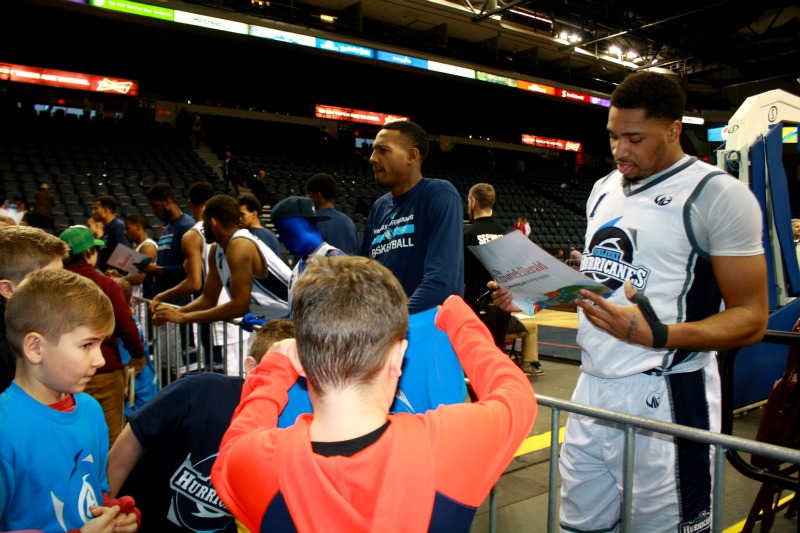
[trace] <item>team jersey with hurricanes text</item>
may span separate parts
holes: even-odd
[[[710,262],[710,256],[751,256],[763,253],[760,205],[745,184],[713,167],[690,157],[685,157],[664,172],[628,186],[620,173],[615,171],[595,184],[587,204],[587,229],[580,269],[582,273],[614,290],[607,300],[620,305],[631,305],[624,293],[623,283],[630,278],[634,289],[648,297],[660,321],[666,324],[699,321],[721,310],[722,300]],[[647,371],[686,372],[705,367],[712,356],[711,352],[685,350],[649,349],[620,340],[593,326],[580,311],[577,342],[582,348],[582,371],[599,377],[615,378]]]

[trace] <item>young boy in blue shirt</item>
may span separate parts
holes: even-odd
[[[108,484],[105,472],[108,448],[108,431],[102,410],[97,401],[83,391],[94,374],[105,362],[99,346],[114,329],[113,309],[110,300],[91,280],[65,270],[43,270],[31,274],[14,291],[6,307],[7,342],[17,360],[15,378],[11,385],[0,397],[0,515],[0,530],[38,529],[44,531],[80,531],[85,533],[109,530],[121,533],[132,533],[137,530],[139,514],[132,499],[113,500],[107,497]]]

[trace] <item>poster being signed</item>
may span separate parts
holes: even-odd
[[[501,287],[505,287],[512,293],[514,304],[524,313],[531,315],[544,308],[556,305],[572,303],[580,297],[579,290],[584,289],[603,295],[612,292],[607,287],[587,277],[555,258],[531,241],[521,231],[513,231],[508,234],[484,245],[468,247],[479,260]]]

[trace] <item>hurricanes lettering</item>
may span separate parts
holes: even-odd
[[[211,484],[209,479],[200,475],[193,470],[185,467],[176,472],[171,481],[171,488],[191,498],[204,504],[209,505],[221,510],[227,510],[227,508],[218,496],[216,491]]]
[[[596,274],[600,274],[614,279],[623,282],[630,279],[635,289],[640,290],[645,287],[649,273],[647,269],[630,265],[621,261],[620,253],[600,248],[595,248],[591,255],[584,255],[581,261],[580,271],[587,275]]]

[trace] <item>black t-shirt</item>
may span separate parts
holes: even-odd
[[[471,224],[465,226],[464,237],[464,259],[465,271],[464,275],[465,287],[464,300],[473,307],[476,299],[485,292],[487,283],[493,279],[474,254],[469,250],[467,246],[483,245],[506,234],[506,228],[496,221],[492,216],[475,219]]]
[[[141,408],[128,416],[132,431],[145,451],[121,489],[119,494],[133,496],[142,514],[141,531],[173,532],[198,531],[213,531],[236,532],[235,520],[216,494],[210,480],[210,473],[223,435],[229,425],[234,411],[239,401],[244,379],[211,373],[188,374],[166,387]]]

